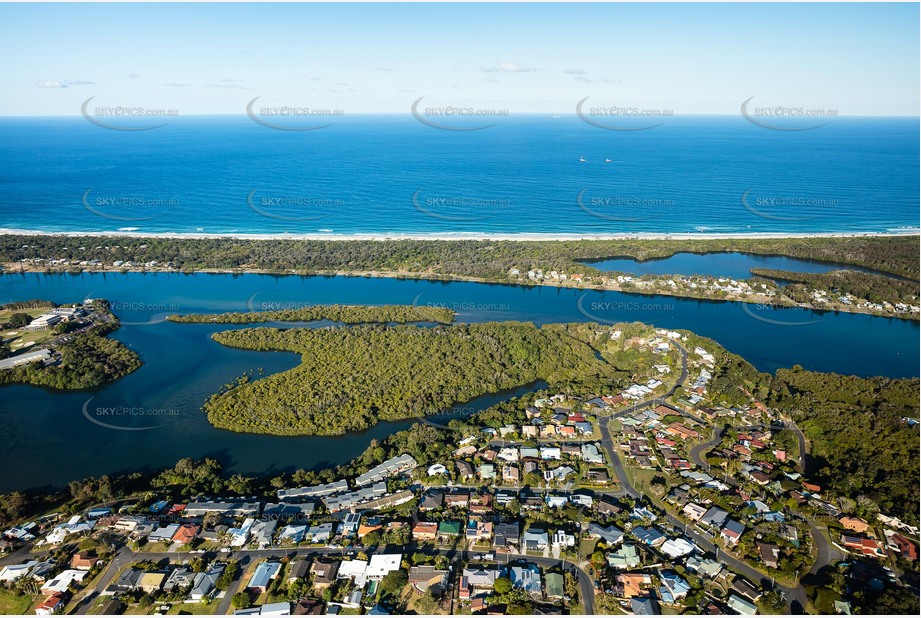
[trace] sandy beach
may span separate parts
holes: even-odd
[[[123,231],[81,231],[57,232],[0,228],[0,235],[81,237],[90,236],[148,238],[197,239],[227,238],[245,240],[308,240],[353,241],[419,240],[442,241],[480,240],[501,241],[566,241],[589,240],[698,240],[735,239],[832,238],[877,237],[921,235],[921,228],[912,228],[901,231],[873,232],[791,233],[714,233],[704,232],[659,234],[655,233],[609,234],[520,233],[512,234],[478,233],[388,234],[282,233],[278,234],[216,233],[198,233]]]

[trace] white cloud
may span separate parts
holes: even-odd
[[[129,79],[140,79],[141,77],[139,74],[135,73],[130,73],[128,76]]]
[[[487,67],[480,70],[489,73],[496,72],[517,73],[537,71],[535,68],[527,67],[508,61],[501,61],[494,67]]]
[[[176,82],[171,82],[163,84],[166,87],[189,87],[193,85],[193,84],[188,83]]]
[[[586,75],[587,71],[584,70],[579,68],[573,68],[571,69],[564,69],[563,72],[564,74],[577,75]]]
[[[66,84],[60,81],[54,80],[50,80],[48,81],[40,81],[36,82],[36,86],[40,88],[67,88]]]
[[[71,79],[64,82],[68,85],[94,85],[96,82],[91,81],[76,79]]]

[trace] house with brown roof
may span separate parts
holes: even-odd
[[[183,545],[190,543],[197,536],[201,529],[201,526],[191,523],[187,523],[181,525],[174,535],[172,540]]]
[[[449,571],[438,569],[435,566],[429,565],[412,566],[409,572],[408,581],[414,588],[420,592],[424,592],[430,589],[437,595],[443,591],[447,583]]]
[[[614,596],[629,599],[643,594],[645,588],[651,584],[651,578],[648,574],[638,573],[620,573],[616,575],[613,591]]]
[[[760,557],[767,567],[773,569],[777,569],[780,553],[780,549],[777,545],[769,543],[763,543],[759,541],[756,541],[756,547]]]
[[[467,480],[474,477],[474,471],[472,465],[467,462],[463,461],[456,461],[455,464],[458,470],[458,476],[463,480]]]
[[[65,606],[64,593],[59,592],[49,596],[40,604],[35,609],[35,615],[51,615],[56,614],[63,610]]]
[[[910,540],[898,533],[896,533],[890,537],[892,542],[894,543],[902,557],[908,560],[913,561],[918,560],[918,555],[917,546]]]
[[[310,573],[313,578],[313,587],[316,589],[324,589],[335,583],[340,563],[339,561],[326,559],[322,558],[318,558],[311,564]]]
[[[455,493],[449,493],[445,495],[444,501],[445,507],[449,508],[454,507],[460,507],[465,508],[468,506],[470,499],[470,494],[467,492],[457,492]]]
[[[437,522],[417,522],[412,529],[412,538],[421,541],[433,541],[437,538],[438,526]]]
[[[839,523],[845,528],[861,534],[865,533],[871,526],[865,521],[856,517],[844,516],[839,519]]]
[[[849,550],[856,552],[869,557],[881,557],[885,556],[881,543],[875,539],[863,537],[859,537],[848,535],[841,535],[842,545]]]
[[[293,604],[291,611],[291,615],[326,615],[326,603],[320,600],[312,599],[300,599]]]
[[[92,552],[88,551],[82,551],[73,555],[70,562],[71,568],[86,571],[90,570],[98,564],[101,559]]]

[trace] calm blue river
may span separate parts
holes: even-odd
[[[339,277],[275,277],[263,275],[101,274],[34,274],[0,275],[0,302],[38,298],[64,303],[91,297],[110,299],[124,323],[115,336],[140,354],[144,367],[120,381],[94,392],[60,393],[24,386],[0,388],[0,418],[6,437],[0,459],[0,491],[60,485],[75,478],[167,466],[185,456],[217,456],[231,470],[252,474],[341,464],[362,452],[372,438],[381,439],[411,422],[379,424],[365,433],[333,438],[253,436],[211,428],[199,406],[223,384],[253,368],[275,373],[297,365],[296,355],[232,350],[212,342],[209,334],[229,326],[170,324],[161,320],[168,313],[258,310],[307,304],[415,304],[447,306],[458,311],[460,321],[525,320],[540,324],[568,321],[645,321],[662,327],[685,328],[717,340],[764,371],[799,364],[810,369],[868,376],[910,377],[919,375],[918,323],[860,315],[765,309],[750,305],[543,287],[536,288],[470,283]],[[142,409],[146,414],[105,418],[106,423],[131,428],[154,427],[138,431],[120,431],[89,422],[83,411],[99,408]],[[469,407],[485,407],[509,395],[497,394],[472,403]]]

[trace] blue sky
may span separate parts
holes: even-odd
[[[422,95],[431,104],[469,105],[513,112],[573,112],[576,102],[587,96],[602,104],[673,110],[677,114],[737,114],[742,101],[755,95],[757,103],[834,109],[843,115],[917,115],[919,106],[919,8],[917,4],[784,4],[614,4],[320,5],[212,4],[184,5],[42,4],[0,5],[0,74],[6,95],[0,99],[0,115],[77,115],[82,102],[94,95],[96,104],[178,109],[181,114],[243,114],[247,102],[259,95],[263,103],[342,109],[347,113],[404,112]]]

